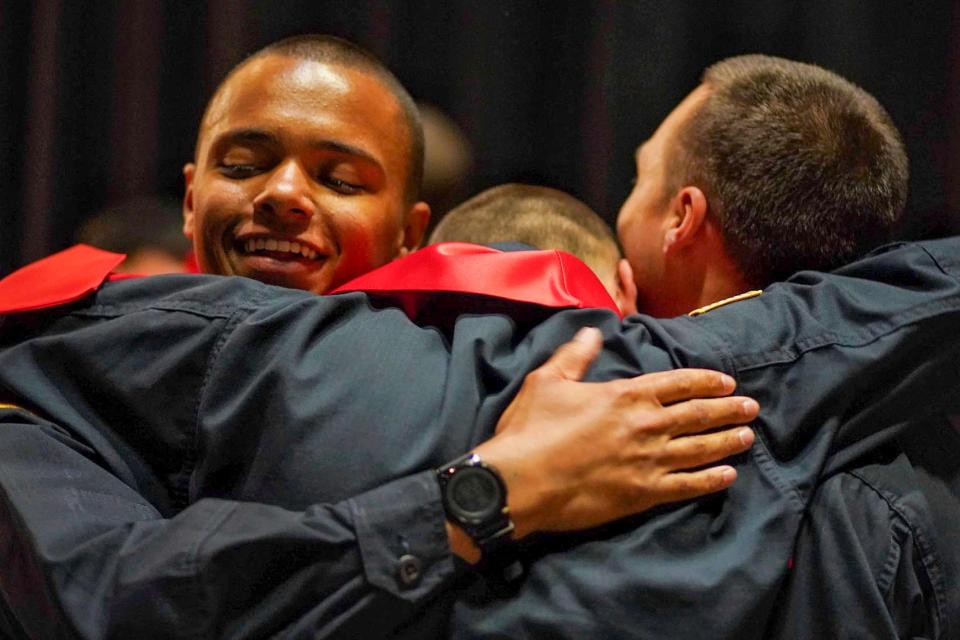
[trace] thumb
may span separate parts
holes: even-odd
[[[584,327],[577,332],[572,340],[560,346],[547,362],[539,368],[543,373],[568,380],[579,380],[586,374],[599,352],[602,344],[602,336],[600,331],[593,327]]]

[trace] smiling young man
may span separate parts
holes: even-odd
[[[223,82],[211,100],[201,121],[194,162],[185,165],[184,231],[193,241],[200,269],[207,273],[248,276],[266,283],[324,293],[418,247],[429,218],[429,206],[418,200],[423,164],[423,136],[415,104],[393,76],[364,51],[341,41],[306,37],[288,40],[266,47],[237,67]]]

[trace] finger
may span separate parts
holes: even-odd
[[[593,327],[584,327],[578,331],[572,340],[560,346],[550,359],[538,369],[539,373],[555,376],[569,380],[581,380],[600,351],[602,344],[601,332]]]
[[[732,377],[717,371],[701,369],[678,369],[669,371],[651,373],[633,378],[628,382],[639,390],[650,392],[663,404],[669,404],[679,401],[695,398],[726,396],[735,389],[735,382]]]
[[[746,424],[755,419],[759,411],[759,405],[752,399],[740,395],[728,398],[715,398],[688,400],[665,407],[655,416],[659,424],[650,426],[652,430],[660,429],[675,435],[696,433],[723,426]]]
[[[672,439],[665,444],[662,462],[672,470],[677,470],[702,466],[745,451],[751,447],[754,441],[754,434],[752,430],[746,427],[738,427],[715,433],[689,436]]]
[[[680,472],[665,474],[658,480],[656,492],[659,504],[684,500],[697,497],[726,489],[734,483],[737,477],[737,471],[732,467],[724,465],[694,472]]]

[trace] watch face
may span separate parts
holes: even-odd
[[[488,471],[481,468],[466,467],[458,470],[450,479],[447,489],[448,505],[456,511],[456,515],[465,520],[479,522],[483,521],[502,509],[502,491],[495,477]]]

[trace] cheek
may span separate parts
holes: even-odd
[[[366,203],[364,207],[355,211],[355,215],[349,217],[353,233],[364,238],[365,244],[371,252],[382,254],[387,253],[391,259],[398,249],[397,244],[401,228],[402,216],[399,209],[392,200],[377,200]]]
[[[228,273],[228,260],[225,254],[225,237],[228,231],[248,216],[244,212],[253,209],[242,186],[229,183],[210,182],[202,185],[194,191],[194,207],[193,222],[194,242],[203,271],[218,273]]]
[[[655,262],[659,252],[659,241],[656,230],[649,222],[645,222],[638,215],[618,225],[619,235],[625,256],[632,266],[638,277],[643,273],[650,271],[652,266]]]
[[[642,206],[642,195],[640,185],[635,185],[622,206],[618,214],[617,223],[618,233],[629,233],[631,227],[635,225],[639,219]]]
[[[629,258],[629,253],[634,250],[642,234],[637,213],[635,198],[632,194],[618,215],[617,224],[617,233],[622,245],[627,253]]]
[[[399,216],[383,213],[379,207],[369,207],[364,210],[336,216],[336,228],[341,251],[342,268],[358,275],[386,263],[396,257],[398,252],[398,238],[400,234]]]
[[[224,185],[216,184],[205,190],[196,194],[194,199],[195,207],[195,229],[198,233],[203,229],[205,234],[207,229],[221,227],[231,220],[235,219],[248,209],[252,209],[252,202],[241,185],[229,183]]]

